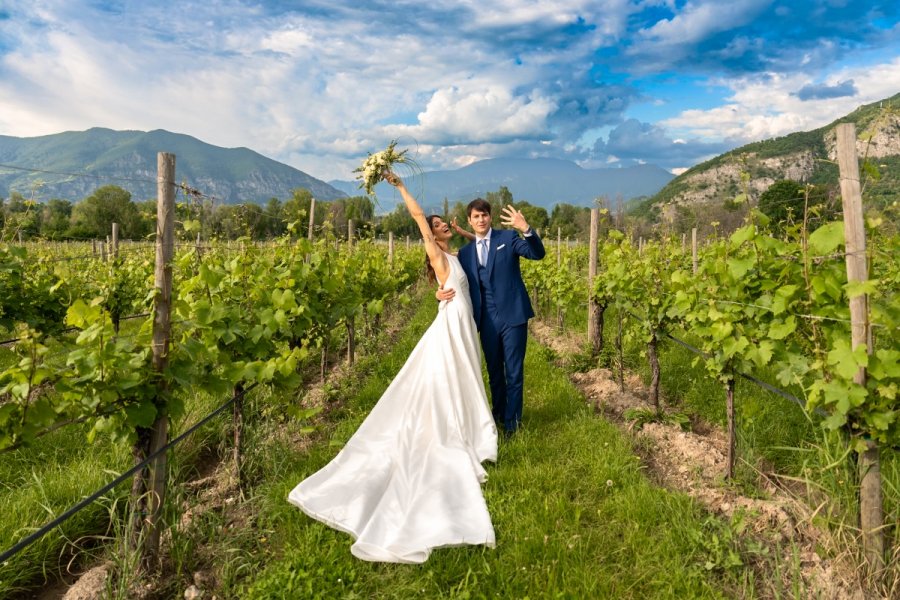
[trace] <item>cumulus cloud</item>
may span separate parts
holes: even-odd
[[[496,86],[467,91],[454,87],[436,91],[423,112],[418,115],[419,124],[412,126],[400,126],[390,130],[401,136],[408,136],[427,144],[453,145],[476,144],[489,141],[500,142],[516,139],[539,139],[546,136],[546,122],[548,114],[556,108],[554,102],[536,93],[526,96],[514,95],[511,90]]]

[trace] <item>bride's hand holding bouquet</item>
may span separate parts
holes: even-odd
[[[353,171],[360,174],[355,178],[362,180],[359,187],[364,189],[368,195],[374,195],[374,188],[381,180],[386,180],[393,185],[398,186],[387,178],[390,176],[397,177],[392,172],[392,166],[396,164],[413,163],[406,155],[408,150],[395,151],[397,141],[393,140],[385,150],[369,155],[362,165]]]

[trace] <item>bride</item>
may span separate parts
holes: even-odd
[[[435,319],[364,422],[332,461],[296,486],[289,494],[289,501],[314,518],[355,538],[351,553],[362,560],[403,563],[424,563],[434,548],[467,544],[495,545],[495,535],[480,485],[488,478],[481,462],[497,460],[497,432],[487,400],[481,367],[481,352],[465,275],[456,256],[448,252],[451,228],[437,216],[427,217],[398,176],[389,172],[384,178],[398,189],[409,211],[421,230],[430,267],[441,285],[458,290],[454,302],[442,301]]]

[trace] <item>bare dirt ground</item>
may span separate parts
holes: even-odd
[[[648,409],[649,391],[638,376],[625,372],[623,392],[616,375],[607,369],[595,368],[571,374],[571,381],[591,402],[598,412],[634,437],[650,476],[659,485],[688,494],[712,513],[730,518],[740,511],[748,527],[745,533],[768,543],[771,548],[783,548],[782,564],[791,565],[794,560],[792,549],[798,549],[797,573],[802,581],[792,581],[796,576],[792,568],[780,573],[784,590],[800,583],[810,599],[860,600],[880,597],[867,595],[860,586],[853,565],[847,560],[832,560],[820,557],[815,548],[827,541],[828,534],[810,524],[815,510],[780,484],[778,476],[758,466],[758,493],[752,497],[742,494],[739,489],[726,483],[724,477],[727,449],[726,435],[719,427],[694,420],[690,431],[685,431],[676,423],[650,422],[637,429],[623,417],[629,409]],[[562,364],[585,349],[585,336],[570,332],[561,335],[556,327],[536,319],[530,323],[531,336],[541,344],[552,349]]]

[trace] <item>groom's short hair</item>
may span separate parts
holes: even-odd
[[[484,212],[490,215],[491,213],[491,204],[482,198],[476,198],[470,202],[467,206],[466,213],[467,211],[467,217],[471,216],[472,211],[476,210],[480,212]]]

